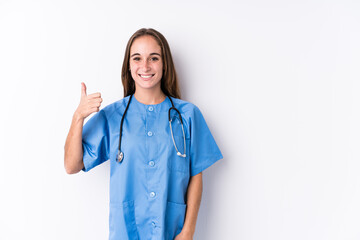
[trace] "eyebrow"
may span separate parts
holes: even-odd
[[[158,53],[151,53],[150,56],[155,55],[157,55],[161,57],[162,56]],[[139,53],[135,53],[130,56],[131,57],[138,55],[140,56],[140,54]]]

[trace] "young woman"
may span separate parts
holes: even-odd
[[[85,172],[110,159],[110,211],[109,224],[110,230],[109,239],[162,239],[189,240],[193,239],[202,191],[202,171],[223,157],[200,111],[195,105],[180,99],[180,95],[175,68],[168,43],[162,34],[153,29],[140,29],[132,35],[127,45],[122,70],[122,81],[124,89],[124,98],[109,105],[99,111],[102,100],[100,93],[87,95],[86,86],[82,82],[81,101],[74,114],[69,133],[66,140],[64,161],[66,172],[72,174],[81,170]],[[94,112],[97,112],[91,117],[83,127],[84,119]]]

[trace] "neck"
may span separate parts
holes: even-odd
[[[160,88],[156,89],[143,89],[139,88],[135,90],[134,96],[138,102],[148,105],[151,105],[158,104],[164,101],[166,97],[166,95],[162,92]]]

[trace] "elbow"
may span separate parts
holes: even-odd
[[[84,167],[83,160],[81,157],[81,155],[79,158],[75,158],[73,155],[69,154],[69,150],[68,152],[65,146],[64,157],[64,167],[67,174],[75,174],[81,171],[83,168]]]
[[[75,173],[74,169],[67,165],[69,164],[66,164],[66,159],[65,161],[64,167],[66,172],[66,173],[70,175],[71,174],[75,174]]]
[[[65,170],[68,175],[69,173],[69,175],[78,173],[79,171],[73,169],[68,167],[65,167]]]
[[[72,175],[70,174],[75,174],[81,171],[82,167],[78,166],[75,166],[72,164],[67,163],[66,159],[64,159],[64,167],[67,174]]]

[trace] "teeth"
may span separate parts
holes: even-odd
[[[153,76],[154,75],[139,75],[143,78],[149,78]]]

